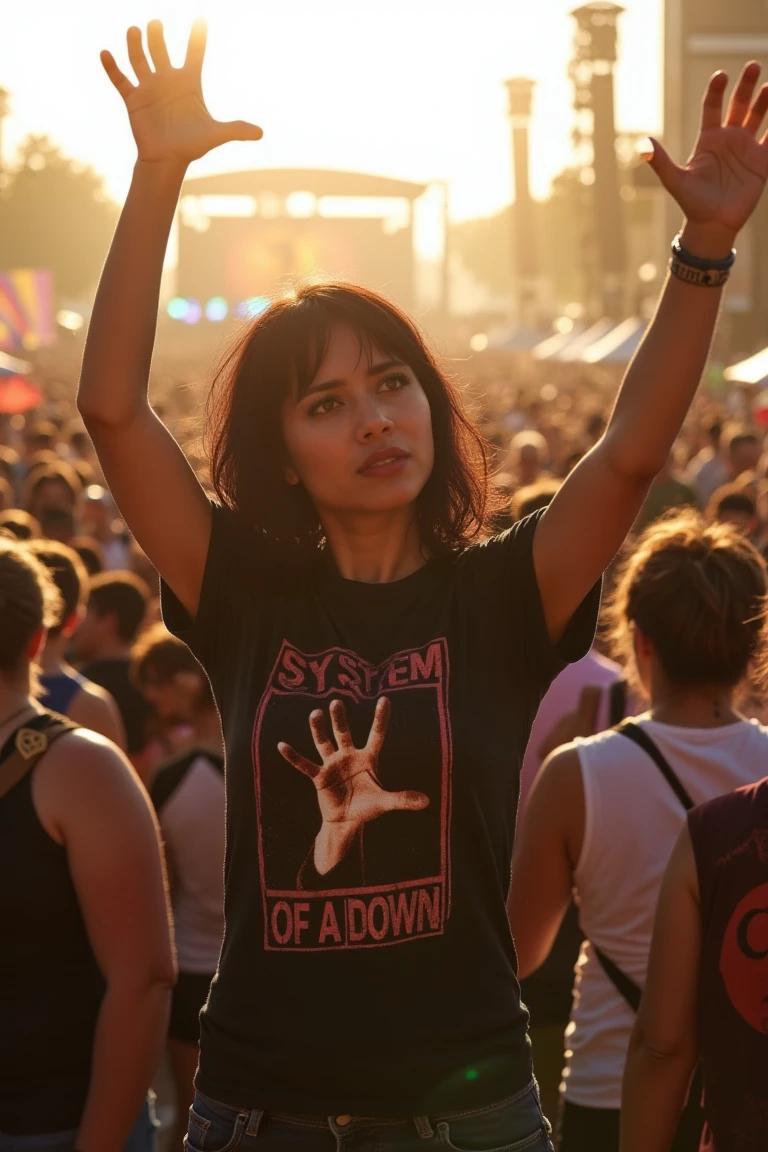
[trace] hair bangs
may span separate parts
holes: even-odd
[[[346,282],[301,283],[292,293],[276,300],[244,330],[217,370],[208,399],[205,438],[213,490],[223,504],[241,513],[247,522],[272,541],[318,547],[324,534],[308,492],[288,485],[283,476],[285,456],[281,409],[287,395],[302,399],[316,379],[328,351],[333,328],[342,325],[352,330],[371,368],[376,352],[404,364],[416,375],[430,405],[435,451],[434,469],[416,503],[424,545],[433,555],[460,549],[487,530],[501,502],[491,487],[488,446],[467,411],[461,391],[440,365],[413,321],[395,304],[374,291]]]
[[[342,286],[333,286],[337,289],[333,299],[320,293],[297,301],[293,309],[284,316],[290,330],[288,343],[293,369],[293,385],[298,399],[304,398],[315,380],[326,356],[334,327],[342,325],[351,330],[359,345],[361,359],[365,357],[369,368],[373,366],[376,350],[384,355],[400,360],[414,370],[418,369],[420,341],[406,339],[402,327],[391,314],[352,293],[346,294]]]

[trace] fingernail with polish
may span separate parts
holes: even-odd
[[[654,156],[655,150],[653,142],[649,137],[645,137],[638,142],[638,152],[641,158],[646,161],[651,161]]]

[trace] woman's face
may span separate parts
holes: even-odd
[[[200,677],[194,673],[178,672],[172,676],[163,678],[148,672],[142,677],[141,692],[161,722],[168,724],[179,724],[192,722],[195,715],[195,705],[201,689]]]
[[[284,474],[288,483],[302,483],[321,516],[389,512],[412,505],[427,482],[434,464],[434,446],[429,401],[412,369],[371,346],[371,363],[353,330],[340,324],[332,329],[327,352],[307,394],[299,399],[294,391],[282,404],[282,427],[288,458]]]

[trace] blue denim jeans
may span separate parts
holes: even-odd
[[[394,1120],[356,1116],[302,1117],[227,1106],[196,1093],[184,1146],[188,1152],[323,1152],[423,1152],[440,1149],[450,1152],[553,1152],[549,1125],[542,1113],[536,1085],[533,1081],[526,1089],[488,1107]]]
[[[77,1130],[36,1135],[13,1136],[0,1133],[0,1152],[73,1152]],[[154,1107],[154,1094],[150,1094],[124,1147],[124,1152],[156,1152],[156,1132],[157,1124]]]

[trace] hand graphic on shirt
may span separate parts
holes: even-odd
[[[285,742],[278,743],[278,750],[285,760],[312,780],[317,790],[322,825],[315,842],[314,862],[317,873],[324,875],[343,860],[365,825],[380,816],[393,811],[419,811],[429,806],[429,798],[422,793],[414,791],[387,792],[377,778],[377,766],[386,733],[391,707],[386,696],[378,700],[367,744],[360,749],[354,746],[343,701],[336,699],[331,702],[329,710],[334,740],[328,733],[324,712],[318,708],[310,714],[309,721],[315,747],[323,762],[319,765],[309,760]]]

